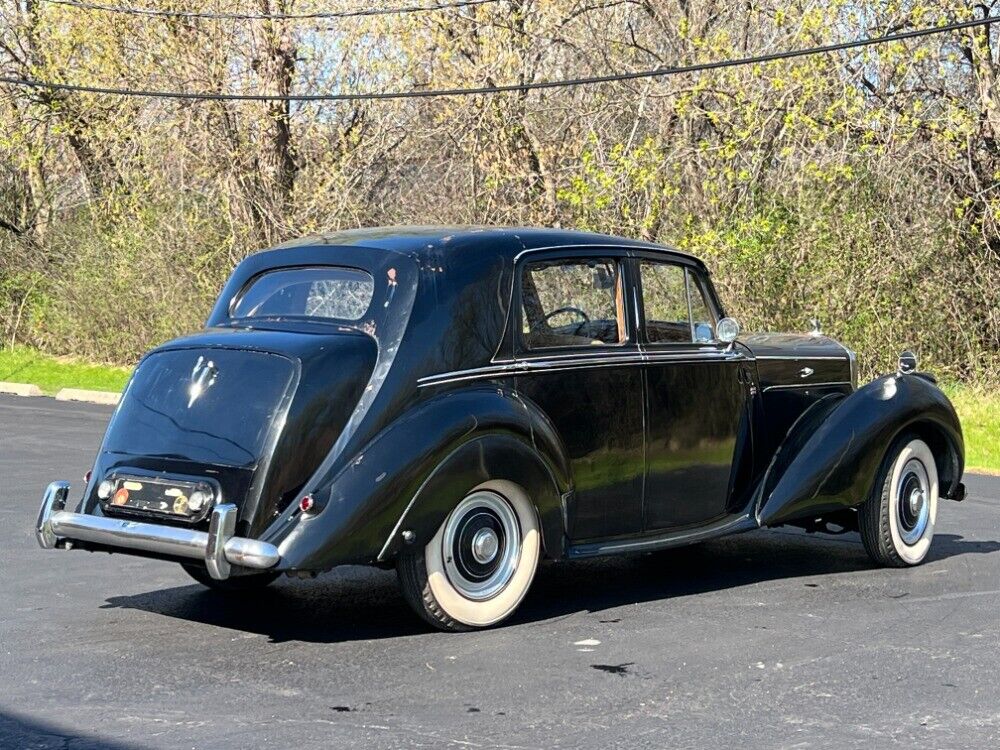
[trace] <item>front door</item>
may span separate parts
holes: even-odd
[[[703,524],[733,512],[741,501],[741,480],[749,466],[751,441],[748,397],[750,378],[749,362],[739,347],[730,348],[714,339],[718,311],[700,267],[684,262],[642,257],[636,260],[642,295],[642,335],[648,359],[645,369],[647,404],[647,466],[644,502],[644,530],[653,531]]]
[[[558,254],[532,258],[521,267],[518,279],[521,318],[516,337],[516,360],[523,373],[516,378],[519,395],[535,404],[547,415],[564,441],[576,490],[568,510],[568,535],[575,541],[638,533],[642,528],[643,438],[643,380],[642,357],[635,340],[634,326],[627,323],[625,293],[625,257],[606,250],[564,250]]]

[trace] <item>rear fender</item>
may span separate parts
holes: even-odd
[[[565,550],[564,517],[561,491],[551,468],[532,446],[518,437],[508,434],[489,434],[473,438],[454,451],[438,466],[412,499],[379,555],[379,562],[395,557],[406,544],[401,537],[404,529],[414,534],[409,544],[418,545],[425,544],[431,539],[454,507],[472,488],[491,480],[507,480],[520,486],[528,495],[535,507],[541,527],[544,551],[548,557],[561,558]]]
[[[928,442],[936,458],[942,496],[949,497],[957,491],[964,466],[964,446],[960,424],[952,404],[940,389],[920,375],[892,375],[879,378],[847,396],[834,395],[818,401],[795,423],[776,453],[759,486],[757,493],[757,519],[761,526],[776,525],[794,520],[833,513],[858,506],[868,497],[878,468],[893,440],[904,431],[913,431]]]
[[[445,393],[420,403],[398,418],[348,462],[329,483],[312,492],[320,511],[310,514],[295,513],[274,523],[262,539],[278,546],[285,569],[324,570],[339,564],[389,562],[402,547],[402,531],[413,531],[413,544],[426,544],[445,516],[469,490],[489,479],[507,479],[523,487],[536,505],[548,554],[559,554],[563,536],[561,501],[569,486],[564,458],[549,452],[541,438],[545,427],[512,390],[480,386]]]

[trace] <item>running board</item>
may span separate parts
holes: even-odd
[[[647,536],[614,539],[574,545],[570,545],[567,550],[567,558],[575,559],[615,554],[648,552],[691,544],[731,534],[753,530],[759,528],[755,519],[747,513],[734,517],[730,516],[707,526],[679,531],[673,531]]]

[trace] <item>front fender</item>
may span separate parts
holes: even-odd
[[[327,488],[319,488],[313,493],[323,508],[316,514],[294,514],[282,528],[274,529],[263,538],[278,545],[284,569],[323,570],[340,564],[387,562],[401,547],[403,530],[414,531],[413,544],[426,544],[443,518],[468,490],[488,479],[508,479],[523,486],[537,506],[545,538],[562,540],[561,496],[568,481],[557,458],[549,458],[535,448],[533,416],[514,392],[503,388],[479,386],[438,395],[413,407],[380,433],[337,474]]]
[[[930,444],[937,460],[943,496],[950,496],[957,488],[964,465],[964,445],[960,423],[953,407],[945,394],[930,381],[918,375],[890,375],[879,378],[846,397],[829,397],[818,402],[796,422],[775,455],[758,488],[757,517],[760,526],[776,525],[792,520],[831,513],[860,505],[868,497],[878,468],[893,440],[904,430],[913,429]]]

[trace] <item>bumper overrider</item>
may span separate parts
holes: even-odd
[[[131,549],[155,554],[203,561],[213,579],[229,579],[233,565],[256,570],[265,570],[275,567],[281,559],[278,550],[274,545],[262,541],[234,536],[238,508],[232,504],[219,504],[211,510],[209,532],[65,511],[65,506],[70,487],[69,482],[57,481],[50,484],[45,491],[36,526],[36,537],[42,549],[72,548],[74,541],[87,542],[105,547]]]

